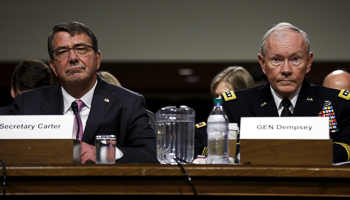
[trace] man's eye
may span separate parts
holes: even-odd
[[[295,61],[299,61],[301,59],[298,57],[296,57],[292,60]]]
[[[277,62],[280,60],[277,58],[273,58],[272,61]]]
[[[75,50],[82,51],[88,49],[85,47],[76,47]]]
[[[86,46],[78,46],[74,48],[76,53],[77,53],[81,55],[86,54],[88,49],[88,47]]]
[[[57,55],[61,55],[64,54],[68,52],[68,50],[63,49],[58,51],[57,50]]]

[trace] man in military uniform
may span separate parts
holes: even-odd
[[[341,91],[311,84],[305,80],[305,75],[310,71],[313,58],[313,54],[310,50],[310,42],[306,33],[293,25],[288,23],[279,23],[267,32],[264,37],[261,47],[261,52],[258,57],[262,70],[268,79],[268,83],[257,87],[238,91],[236,93],[230,92],[223,93],[224,102],[223,107],[230,121],[231,122],[240,124],[240,117],[250,117],[255,116],[259,117],[284,116],[329,116],[330,120],[330,136],[333,140],[333,162],[341,162],[350,160],[350,96],[348,91],[343,90]]]

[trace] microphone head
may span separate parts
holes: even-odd
[[[71,105],[72,111],[73,109],[74,114],[77,114],[78,112],[78,103],[77,105],[76,101],[73,101]]]

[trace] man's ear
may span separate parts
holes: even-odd
[[[264,56],[262,54],[258,54],[258,57],[259,63],[264,74],[266,74],[265,69],[265,63]]]
[[[52,59],[49,60],[49,65],[56,77],[58,77],[55,69],[54,64]]]
[[[313,61],[313,54],[311,51],[308,56],[308,60],[306,72],[307,73],[311,70],[311,66]]]
[[[11,95],[14,100],[16,96],[16,92],[12,86],[11,87]]]
[[[96,69],[97,71],[100,67],[101,62],[102,58],[102,54],[101,51],[97,51],[96,54],[97,69]]]

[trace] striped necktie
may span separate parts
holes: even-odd
[[[76,102],[78,106],[78,112],[76,116],[75,114],[75,126],[77,129],[77,133],[76,133],[78,137],[77,137],[81,142],[83,135],[83,127],[81,119],[80,114],[81,109],[85,106],[84,102],[80,100],[77,100]]]

